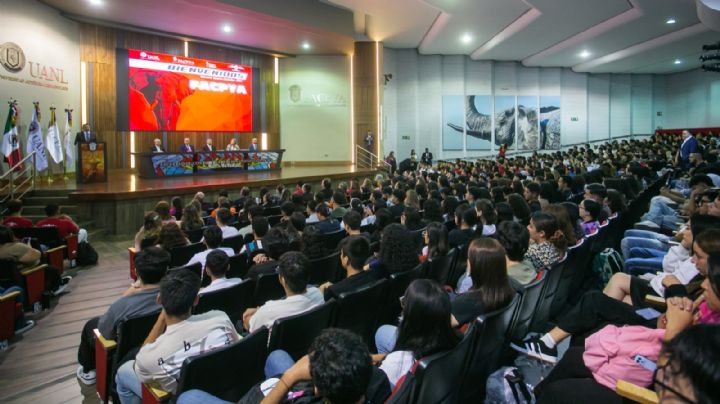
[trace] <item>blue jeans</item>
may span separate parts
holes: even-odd
[[[641,221],[650,221],[664,228],[675,229],[678,224],[685,223],[682,219],[678,217],[676,211],[665,203],[664,198],[654,197],[651,201],[649,211],[641,217]]]
[[[233,404],[233,403],[220,399],[210,394],[200,390],[195,389],[184,392],[180,395],[177,401],[177,404],[196,404],[200,403],[205,404]]]
[[[391,353],[395,346],[397,340],[397,336],[398,330],[396,326],[388,325],[382,325],[377,329],[375,336],[375,343],[379,354],[380,353]]]
[[[292,358],[286,351],[282,350],[276,350],[269,353],[264,370],[266,378],[279,377],[283,375],[287,370],[295,364],[295,362]]]
[[[661,271],[663,259],[667,252],[650,248],[635,247],[630,250],[630,258],[625,261],[625,272],[635,275],[645,274],[644,273]]]
[[[118,370],[115,378],[117,391],[121,404],[141,404],[142,390],[142,384],[134,371],[135,360],[131,360],[124,363]]]
[[[625,232],[625,236],[621,241],[621,251],[624,259],[629,259],[631,256],[630,249],[637,247],[641,247],[655,249],[667,252],[671,246],[667,242],[671,238],[665,235],[651,231],[634,229],[630,229]]]

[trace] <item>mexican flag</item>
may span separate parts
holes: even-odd
[[[64,137],[63,141],[65,149],[65,163],[66,171],[74,167],[74,140],[72,136],[72,109],[65,109],[66,121],[64,132]]]
[[[26,147],[26,152],[28,155],[33,152],[35,152],[35,167],[37,171],[45,171],[48,167],[48,161],[43,140],[41,126],[39,121],[40,117],[39,106],[39,102],[34,102],[33,116],[28,131],[28,137]]]
[[[55,163],[61,163],[63,160],[63,153],[59,130],[56,119],[55,107],[51,107],[51,117],[46,137],[46,144],[48,152],[52,158]]]
[[[2,151],[4,156],[4,160],[10,168],[17,164],[22,158],[20,148],[20,144],[16,124],[18,112],[17,111],[16,102],[12,101],[9,106],[8,116],[6,122],[2,142]],[[21,171],[24,167],[18,166],[15,171]]]

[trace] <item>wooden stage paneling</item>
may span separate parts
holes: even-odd
[[[224,189],[229,190],[231,198],[237,198],[242,187],[248,186],[256,193],[262,187],[274,187],[279,184],[294,186],[299,181],[313,184],[313,190],[319,189],[319,183],[324,178],[329,178],[335,182],[357,179],[371,178],[379,171],[368,169],[359,169],[353,165],[317,165],[283,167],[279,170],[220,175],[201,175],[154,179],[146,179],[126,170],[110,170],[107,183],[77,184],[73,181],[56,181],[51,184],[44,183],[36,185],[39,190],[71,190],[69,197],[71,204],[78,205],[79,220],[93,220],[99,226],[107,229],[110,234],[133,234],[141,224],[144,212],[152,209],[158,200],[169,200],[175,196],[181,197],[184,204],[188,203],[194,194],[199,191],[205,192],[207,201],[214,201],[219,190]]]

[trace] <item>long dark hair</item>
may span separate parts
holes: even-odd
[[[668,359],[666,365],[661,368],[663,372],[662,379],[685,380],[693,393],[696,403],[707,403],[716,402],[720,394],[720,325],[699,324],[685,329],[674,338],[664,344],[663,350]],[[658,398],[663,399],[662,395]]]
[[[428,257],[432,258],[433,257],[446,255],[449,249],[447,229],[443,224],[437,222],[433,222],[428,225],[426,230],[428,237]]]
[[[531,211],[530,207],[523,197],[519,194],[515,193],[511,194],[507,197],[507,201],[510,205],[512,207],[514,216],[520,220],[523,224],[527,224],[531,215]]]
[[[491,238],[479,238],[472,241],[468,249],[468,262],[470,269],[470,276],[473,282],[471,293],[482,302],[485,312],[490,312],[506,306],[512,299],[515,293],[514,289],[511,287],[507,273],[506,258],[506,252],[502,245],[496,240]]]
[[[403,308],[401,321],[398,328],[398,336],[394,351],[411,351],[416,359],[439,352],[451,349],[457,345],[459,338],[451,326],[451,307],[449,297],[437,283],[427,279],[419,279],[412,282],[408,287],[402,300]]]
[[[412,235],[403,225],[396,223],[392,223],[384,228],[382,235],[382,242],[380,243],[379,262],[391,273],[405,272],[417,266],[419,261],[416,242]]]
[[[562,253],[567,249],[567,241],[565,235],[560,229],[557,218],[551,214],[543,212],[535,212],[531,219],[537,232],[544,232],[546,240],[552,244]]]

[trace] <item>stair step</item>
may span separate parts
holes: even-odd
[[[33,195],[28,197],[23,198],[23,206],[45,206],[48,204],[52,203],[60,205],[67,205],[69,201],[68,196],[37,196]]]
[[[73,192],[73,190],[62,189],[44,190],[39,190],[37,189],[32,192],[32,197],[63,197],[68,198],[69,194]]]
[[[22,212],[24,216],[45,216],[45,205],[24,205]],[[78,211],[78,207],[75,205],[60,205],[60,212],[72,216],[76,215]]]

